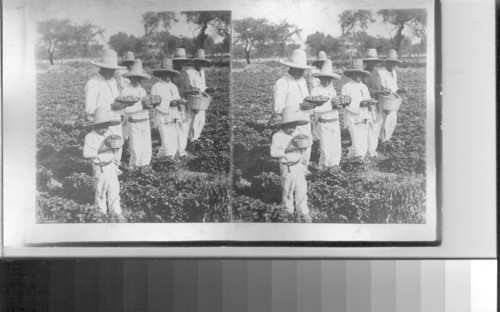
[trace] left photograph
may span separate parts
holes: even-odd
[[[230,77],[231,11],[145,11],[132,7],[114,7],[113,19],[100,8],[75,4],[74,10],[38,16],[36,23],[36,108],[37,112],[36,155],[37,180],[36,223],[115,223],[226,222],[230,221]]]

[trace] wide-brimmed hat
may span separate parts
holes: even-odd
[[[396,63],[402,64],[403,62],[399,60],[398,59],[397,52],[394,50],[389,50],[387,55],[386,62],[389,61],[398,62]]]
[[[132,67],[130,71],[123,74],[122,73],[122,77],[126,78],[131,77],[139,77],[149,79],[152,77],[148,74],[144,73],[144,72],[141,59],[136,59],[138,60],[135,60]]]
[[[368,71],[364,70],[363,61],[360,59],[354,59],[351,65],[351,68],[344,70],[343,73],[345,76],[350,77],[350,75],[355,74],[353,73],[358,73],[366,75],[370,75],[370,73]]]
[[[369,50],[368,48],[365,58],[362,60],[365,61],[384,61],[378,57],[378,54],[376,49],[374,48],[370,48]]]
[[[340,75],[333,72],[333,69],[331,60],[328,60],[328,59],[324,61],[321,69],[320,72],[314,73],[311,75],[314,77],[329,77],[337,79],[340,79],[341,77]]]
[[[153,76],[158,77],[159,77],[164,73],[169,73],[177,75],[179,75],[179,72],[173,69],[173,63],[172,59],[165,58],[161,61],[161,65],[160,69],[157,69],[153,70]]]
[[[307,63],[307,59],[306,52],[301,49],[297,49],[293,51],[292,55],[288,61],[281,61],[280,59],[280,63],[289,67],[303,69],[312,69],[316,67],[312,66],[308,66]]]
[[[127,51],[123,59],[120,64],[123,65],[133,64],[135,60],[135,57],[133,52],[131,51]]]
[[[304,119],[299,119],[298,116],[297,111],[294,107],[290,106],[286,106],[283,110],[281,116],[282,116],[281,121],[279,125],[280,127],[289,126],[289,127],[305,125],[309,123],[309,121]]]
[[[110,110],[108,107],[101,105],[96,108],[96,109],[93,116],[93,121],[94,125],[104,124],[108,124],[108,126],[115,126],[121,124],[121,120],[114,119],[111,117]]]
[[[125,67],[119,66],[118,65],[118,59],[117,54],[114,50],[108,49],[104,49],[101,58],[97,61],[91,61],[91,64],[98,67],[102,68],[118,70],[119,69],[126,69]]]
[[[202,62],[210,63],[211,61],[207,59],[206,59],[205,55],[205,51],[203,49],[199,49],[195,51],[194,58],[195,61]]]
[[[319,65],[322,66],[323,62],[327,60],[327,56],[325,52],[323,51],[319,51],[318,56],[318,58],[312,62],[312,65],[315,66]]]
[[[175,62],[176,61],[193,61],[193,59],[192,58],[188,58],[186,52],[184,48],[178,48],[174,51],[172,60]]]

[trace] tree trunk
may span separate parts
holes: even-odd
[[[250,51],[246,52],[248,51],[245,51],[247,64],[250,64]]]
[[[206,40],[208,36],[205,33],[206,29],[208,28],[208,24],[205,23],[202,27],[200,33],[198,37],[198,49],[204,49],[205,40]]]
[[[51,66],[52,65],[54,65],[54,60],[53,53],[49,53],[49,58]]]
[[[397,32],[394,38],[395,42],[394,43],[394,49],[399,52],[401,47],[401,44],[403,40],[404,36],[402,33],[402,32],[404,28],[404,24],[401,24],[399,27]]]

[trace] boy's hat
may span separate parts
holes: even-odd
[[[291,127],[305,125],[309,123],[309,121],[307,120],[303,120],[299,119],[297,115],[297,111],[293,107],[289,106],[287,106],[283,109],[282,114],[282,116],[281,121],[279,125],[281,127]]]
[[[318,56],[318,58],[312,62],[312,65],[315,66],[322,66],[322,65],[327,59],[326,53],[323,51],[319,51]]]
[[[114,50],[108,49],[104,49],[101,57],[99,61],[91,61],[91,64],[98,67],[102,68],[118,70],[121,69],[126,69],[125,67],[119,66],[118,65],[118,59],[117,54]]]
[[[280,59],[280,63],[289,67],[303,69],[312,69],[316,67],[312,66],[307,66],[307,61],[306,52],[301,49],[297,49],[293,51],[292,55],[288,61],[281,61]]]
[[[170,73],[175,75],[179,75],[179,72],[173,69],[173,63],[172,59],[164,58],[161,63],[161,67],[162,68],[153,70],[153,76],[158,77],[159,77],[164,73]]]
[[[205,51],[203,49],[199,49],[195,51],[194,58],[195,61],[210,63],[211,61],[207,59],[206,59],[205,55]]]
[[[342,77],[341,76],[333,72],[333,69],[331,60],[328,60],[328,59],[324,61],[321,69],[320,72],[311,74],[314,77],[329,77],[337,79],[339,79]]]
[[[184,48],[178,48],[174,51],[173,56],[173,61],[192,61],[193,59],[187,57],[187,56],[186,52]]]
[[[354,59],[352,63],[351,68],[347,69],[343,71],[343,74],[348,77],[354,73],[359,73],[365,75],[370,75],[370,73],[368,71],[364,70],[363,61],[360,59]]]
[[[96,109],[93,116],[93,121],[94,125],[104,124],[108,124],[108,126],[115,126],[121,124],[121,120],[112,119],[110,113],[110,109],[105,106],[101,105],[96,108]]]
[[[378,57],[378,54],[376,49],[375,48],[371,48],[367,50],[366,57],[362,60],[365,61],[384,61]]]
[[[137,77],[149,79],[152,77],[144,72],[143,70],[142,61],[139,59],[138,59],[134,61],[132,68],[130,71],[123,74],[122,77],[126,78],[131,77]]]
[[[131,51],[127,51],[124,58],[121,62],[121,65],[125,65],[125,66],[129,64],[133,64],[135,60],[135,57],[133,52]]]
[[[389,50],[388,53],[386,60],[386,62],[389,61],[398,62],[396,63],[402,64],[403,62],[399,60],[398,59],[397,52],[394,50]]]

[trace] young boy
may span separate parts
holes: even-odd
[[[125,109],[125,117],[129,124],[129,135],[130,143],[129,147],[130,155],[129,166],[130,168],[146,166],[150,164],[152,152],[151,135],[149,116],[149,111],[143,108],[141,100]],[[136,60],[133,65],[130,72],[124,73],[122,77],[130,79],[130,85],[125,87],[122,91],[122,96],[135,96],[141,99],[146,96],[146,91],[141,87],[141,79],[151,79],[150,75],[144,73],[141,60]]]
[[[108,108],[104,106],[98,106],[93,114],[94,120],[94,124],[93,131],[86,135],[83,151],[83,157],[93,160],[92,164],[95,189],[95,202],[99,207],[103,213],[108,213],[116,217],[116,222],[126,222],[125,218],[121,215],[120,198],[120,187],[118,179],[118,165],[115,156],[118,149],[110,149],[104,143],[107,136],[113,134],[107,129],[111,126],[115,126],[120,125],[121,121],[110,118],[110,112]]]
[[[341,157],[341,142],[339,116],[338,109],[332,109],[331,99],[337,95],[332,83],[333,79],[340,79],[340,75],[333,73],[332,64],[330,60],[325,60],[320,72],[312,74],[312,76],[320,79],[320,85],[312,89],[311,94],[313,96],[321,95],[329,98],[329,100],[322,105],[314,109],[314,112],[317,118],[317,124],[315,128],[316,134],[320,141],[320,153],[319,165],[323,167],[331,167],[339,165]]]
[[[280,170],[282,181],[282,202],[290,213],[297,212],[302,212],[305,216],[307,222],[312,222],[311,218],[309,214],[309,210],[307,204],[307,183],[305,178],[305,174],[307,162],[303,155],[304,150],[301,150],[294,146],[293,141],[294,136],[298,134],[295,127],[308,124],[309,120],[299,120],[295,108],[288,106],[283,109],[281,122],[279,131],[273,135],[270,150],[271,157],[280,159]]]
[[[154,125],[158,128],[160,135],[162,144],[157,156],[159,158],[168,157],[173,158],[177,154],[182,157],[186,155],[185,148],[187,144],[187,132],[183,126],[183,122],[186,117],[185,106],[177,106],[176,100],[181,99],[176,85],[172,81],[174,77],[179,75],[179,72],[173,69],[172,59],[164,59],[160,69],[153,70],[153,75],[162,79],[152,87],[151,94],[160,96],[162,100],[161,104],[154,109]]]
[[[362,83],[363,76],[369,75],[369,72],[363,70],[363,61],[360,59],[355,59],[351,69],[347,69],[342,73],[351,80],[342,87],[341,94],[350,96],[352,100],[350,104],[344,109],[344,127],[349,130],[352,143],[347,156],[349,158],[354,157],[358,157],[363,160],[368,151],[368,124],[373,122],[373,116],[367,107],[362,107],[371,100],[369,91],[366,85]]]

